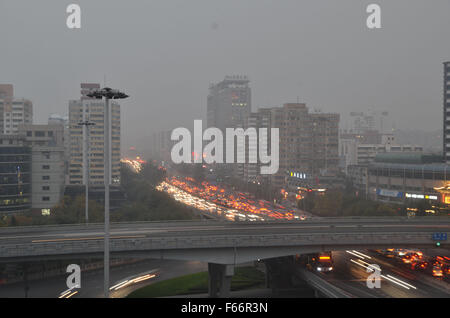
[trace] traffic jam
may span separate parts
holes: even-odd
[[[306,220],[307,217],[304,212],[294,207],[288,208],[289,202],[285,201],[282,205],[264,200],[256,199],[251,194],[234,191],[221,186],[204,181],[200,185],[193,179],[189,177],[170,177],[157,186],[157,190],[166,192],[176,200],[182,203],[197,209],[214,215],[221,216],[230,221],[255,221],[278,220]],[[372,251],[383,257],[389,259],[403,268],[428,274],[434,277],[446,280],[450,278],[450,257],[444,256],[427,256],[421,251],[414,249],[379,249]],[[356,253],[356,251],[346,251],[351,254]]]
[[[374,251],[387,258],[390,258],[408,268],[415,271],[419,271],[430,274],[435,277],[450,279],[450,257],[437,255],[435,256],[430,256],[424,255],[424,253],[418,250],[402,249],[379,249]]]
[[[201,185],[197,185],[192,178],[171,177],[157,186],[157,190],[166,192],[172,196],[178,201],[206,212],[223,216],[227,219],[232,221],[239,220],[257,221],[274,220],[305,220],[306,216],[299,210],[294,207],[289,208],[282,205],[264,200],[256,199],[251,195],[247,193],[232,191],[206,181],[202,181]]]

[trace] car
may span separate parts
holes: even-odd
[[[444,276],[444,272],[443,272],[441,264],[438,262],[437,262],[433,264],[432,269],[432,275],[435,277],[442,277]]]

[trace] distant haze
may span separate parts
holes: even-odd
[[[0,83],[13,83],[16,96],[29,98],[34,102],[34,123],[44,123],[51,113],[67,114],[69,100],[79,98],[80,82],[96,82],[116,88],[123,90],[132,97],[122,103],[122,149],[135,146],[142,150],[148,149],[152,132],[182,126],[191,127],[194,119],[205,119],[208,88],[209,82],[218,82],[226,75],[240,74],[250,76],[252,91],[252,108],[279,106],[286,102],[295,102],[297,97],[309,107],[342,114],[344,123],[349,112],[370,109],[389,110],[397,128],[432,131],[440,128],[442,121],[442,62],[450,59],[450,0],[378,0],[374,1],[334,0],[155,0],[149,1],[127,0],[80,0],[76,1],[46,0],[39,1],[19,0],[0,0]],[[382,30],[366,29],[366,5],[376,2],[382,7]],[[66,26],[66,6],[77,2],[82,8],[82,30],[69,30]]]

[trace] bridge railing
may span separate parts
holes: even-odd
[[[351,233],[284,234],[214,235],[179,236],[169,237],[153,237],[112,239],[110,244],[111,252],[146,251],[179,250],[190,250],[227,248],[236,249],[249,248],[288,247],[319,247],[326,250],[331,250],[351,246],[355,248],[359,247],[384,246],[388,247],[432,244],[431,235],[427,233],[405,232],[357,232]],[[51,255],[78,254],[101,253],[104,247],[103,238],[93,240],[71,240],[47,242],[12,244],[3,245],[0,241],[0,258]]]
[[[314,223],[337,223],[354,222],[375,223],[379,222],[398,223],[411,223],[444,224],[450,224],[450,217],[445,217],[425,216],[423,217],[408,218],[406,217],[392,217],[388,218],[384,217],[330,217],[323,218],[315,217],[304,220],[281,220],[259,221],[240,221],[216,220],[197,220],[193,221],[187,220],[149,221],[119,222],[111,222],[111,228],[118,228],[130,226],[152,226],[157,227],[186,225],[197,225],[222,224],[226,225],[253,224],[269,224],[273,223],[280,224],[299,224],[303,223],[307,224]],[[14,227],[0,227],[0,233],[17,232],[28,232],[46,230],[61,230],[69,228],[72,229],[81,229],[102,228],[105,223],[91,223],[87,224],[81,223],[76,224],[64,224],[42,225],[37,225]]]

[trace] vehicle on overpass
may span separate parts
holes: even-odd
[[[385,257],[390,258],[394,258],[396,256],[395,249],[391,248],[387,248],[389,249],[379,249],[373,250],[377,253]]]
[[[442,264],[436,260],[432,264],[432,269],[431,267],[432,275],[435,277],[442,277],[444,276],[444,272],[442,266]]]
[[[450,277],[450,257],[444,256],[436,256],[436,262],[438,262],[441,266],[442,272],[443,270],[443,275],[447,277]]]
[[[420,262],[423,258],[423,254],[421,251],[411,250],[407,250],[400,256],[399,257],[404,264],[412,264],[415,262]]]

